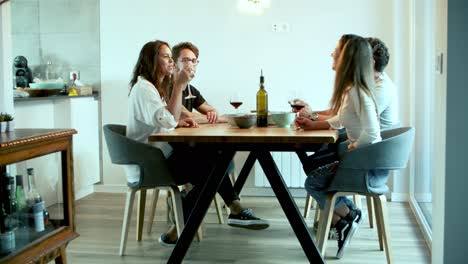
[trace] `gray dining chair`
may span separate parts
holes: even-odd
[[[375,208],[375,215],[380,246],[380,250],[385,250],[388,263],[392,263],[391,244],[388,213],[386,197],[384,194],[388,192],[390,188],[386,185],[389,175],[388,171],[405,168],[412,148],[414,137],[414,128],[408,127],[403,127],[384,131],[381,133],[382,141],[345,152],[341,157],[337,171],[331,183],[327,189],[328,192],[325,206],[321,213],[317,235],[318,248],[323,256],[325,253],[327,239],[332,219],[334,209],[334,205],[337,197],[355,194],[360,194],[373,199]]]
[[[121,256],[125,254],[126,244],[129,226],[131,222],[131,216],[136,192],[140,191],[137,219],[137,227],[136,240],[141,242],[144,218],[146,195],[147,189],[154,189],[159,195],[159,189],[165,189],[170,193],[175,214],[175,219],[178,236],[180,236],[184,225],[184,221],[180,191],[177,185],[172,178],[165,158],[161,150],[151,145],[136,141],[126,137],[126,126],[113,124],[106,124],[103,129],[110,157],[113,164],[126,165],[137,165],[140,169],[140,178],[139,182],[127,184],[128,186],[119,252]]]

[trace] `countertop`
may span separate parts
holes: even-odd
[[[14,102],[16,103],[21,102],[38,101],[49,100],[59,100],[70,99],[88,97],[94,97],[95,99],[99,99],[100,97],[99,93],[94,91],[92,95],[81,95],[75,96],[61,95],[57,95],[41,97],[20,97],[14,98]]]

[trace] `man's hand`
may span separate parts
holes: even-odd
[[[347,148],[348,150],[349,151],[357,148],[355,143],[350,143]]]
[[[210,111],[206,113],[206,117],[209,123],[216,123],[216,122],[218,118],[218,116],[216,111]]]
[[[178,127],[183,127],[198,128],[199,126],[197,122],[191,118],[182,118],[184,119],[180,119],[178,123]]]
[[[299,116],[302,117],[310,118],[311,116],[312,110],[309,105],[309,104],[304,101],[301,99],[296,99],[292,102],[293,104],[304,105],[304,106],[301,110],[297,110],[293,107],[290,108],[292,108],[292,112],[298,113],[299,111]]]

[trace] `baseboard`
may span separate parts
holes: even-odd
[[[95,192],[106,193],[126,193],[127,189],[128,189],[127,185],[113,184],[98,184],[94,185],[94,190]]]
[[[107,185],[101,184],[98,184],[94,185],[94,192],[99,193],[126,193],[128,189],[129,188],[125,185],[121,185],[113,184]],[[165,190],[160,190],[160,195],[162,194],[166,194],[167,191]],[[147,193],[147,195],[152,194],[152,190],[148,190]]]
[[[95,185],[91,185],[89,186],[80,188],[80,190],[77,190],[75,193],[75,200],[77,200],[87,196],[95,192]]]
[[[392,192],[391,195],[391,201],[394,202],[408,202],[410,201],[409,194],[405,193],[398,193]]]

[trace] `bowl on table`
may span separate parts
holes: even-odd
[[[254,114],[232,114],[230,115],[226,115],[228,122],[231,126],[236,126],[242,129],[247,129],[252,127],[256,122],[256,115]]]
[[[296,113],[290,112],[271,112],[271,118],[274,123],[279,127],[288,127],[293,123],[296,116]]]

